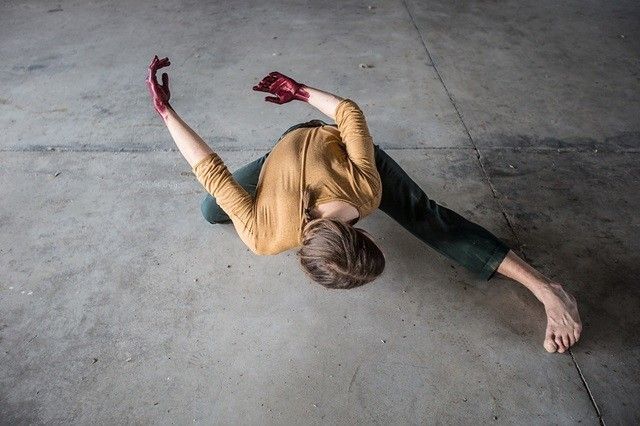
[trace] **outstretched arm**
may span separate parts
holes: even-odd
[[[186,160],[192,167],[212,153],[214,151],[203,141],[201,137],[186,124],[172,108],[169,103],[170,95],[168,73],[162,73],[162,84],[158,83],[156,76],[157,71],[162,68],[169,66],[170,62],[168,58],[159,59],[156,55],[148,67],[148,74],[146,82],[155,108],[167,127],[178,148]]]
[[[253,89],[257,91],[267,92],[276,96],[266,96],[265,101],[282,104],[295,100],[307,102],[337,122],[342,141],[345,145],[347,154],[351,160],[369,180],[370,184],[379,191],[381,186],[379,174],[376,167],[373,140],[370,134],[364,115],[356,103],[349,99],[344,99],[330,93],[301,84],[289,77],[277,72],[272,72],[260,81]]]
[[[255,252],[255,242],[254,235],[255,221],[253,197],[236,182],[226,166],[218,155],[178,116],[169,103],[170,95],[168,74],[162,73],[162,84],[157,83],[156,74],[157,70],[170,65],[168,58],[160,59],[156,56],[151,62],[146,82],[150,92],[155,109],[163,120],[167,127],[179,150],[190,165],[198,180],[209,193],[215,197],[218,204],[230,217],[240,237],[250,249]]]

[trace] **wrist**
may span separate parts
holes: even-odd
[[[300,84],[297,89],[294,95],[294,98],[301,101],[306,102],[308,102],[310,95],[309,91],[307,90],[308,88],[309,87],[303,84]]]
[[[176,117],[176,113],[173,109],[170,104],[166,103],[162,107],[157,109],[158,113],[165,123],[170,120]]]
[[[540,285],[538,290],[535,295],[543,304],[547,308],[552,304],[557,301],[557,292],[558,288],[562,289],[562,286],[558,284],[550,282],[546,282]]]

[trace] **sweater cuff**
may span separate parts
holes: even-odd
[[[352,100],[347,98],[340,101],[336,108],[335,115],[335,121],[338,125],[344,118],[347,112],[351,109],[359,109],[358,105]]]
[[[214,158],[218,156],[217,155],[214,151],[214,153],[209,154],[197,162],[192,168],[193,173],[197,176],[198,176],[197,168],[198,170],[198,168],[206,163],[208,163],[216,159]]]

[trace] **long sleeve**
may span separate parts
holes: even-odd
[[[349,99],[345,99],[338,104],[335,118],[341,138],[346,148],[347,154],[350,159],[360,171],[366,175],[371,177],[373,181],[380,180],[375,161],[375,154],[373,140],[371,136],[363,113],[355,102]]]
[[[216,198],[217,203],[231,219],[240,237],[250,248],[254,249],[255,243],[253,236],[255,223],[254,206],[254,199],[249,193],[236,182],[226,166],[221,159],[216,153],[212,153],[199,162],[193,167],[193,171],[198,180],[207,191]]]

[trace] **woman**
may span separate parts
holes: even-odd
[[[252,89],[273,94],[266,101],[282,104],[295,100],[309,103],[337,122],[331,126],[317,119],[288,129],[269,153],[231,174],[220,158],[178,115],[169,104],[170,94],[167,74],[163,72],[161,85],[157,82],[156,71],[171,64],[167,58],[159,59],[156,55],[150,64],[147,82],[155,108],[164,121],[177,146],[209,194],[202,203],[202,214],[211,224],[232,221],[241,239],[256,254],[276,254],[295,247],[303,269],[314,281],[331,288],[350,288],[370,282],[383,272],[385,264],[384,255],[367,232],[352,225],[379,208],[424,242],[487,280],[497,272],[526,286],[545,306],[547,326],[543,345],[548,352],[564,352],[578,341],[582,328],[575,299],[558,284],[547,278],[526,263],[490,232],[429,199],[419,187],[379,146],[373,144],[362,112],[354,102],[299,83],[277,72],[270,73]]]

